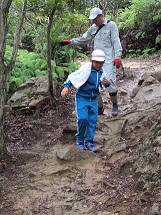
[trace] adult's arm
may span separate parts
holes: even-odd
[[[113,44],[114,48],[114,58],[121,58],[122,52],[122,48],[119,36],[119,33],[118,28],[115,22],[112,21],[110,22],[111,26],[111,40]]]
[[[93,26],[92,26],[81,36],[83,37],[74,38],[70,39],[70,44],[73,45],[77,45],[86,44],[90,42],[93,38]]]

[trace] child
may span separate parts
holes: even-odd
[[[98,119],[98,102],[97,97],[99,94],[99,87],[102,83],[104,87],[110,87],[110,82],[106,77],[102,67],[105,61],[105,55],[103,51],[99,50],[94,50],[89,63],[80,67],[80,69],[73,73],[69,75],[67,79],[64,83],[64,87],[61,93],[62,99],[67,95],[69,91],[69,87],[73,85],[76,89],[75,96],[75,103],[77,118],[77,130],[76,137],[77,147],[82,150],[87,149],[97,153],[97,149],[95,146],[94,141],[94,137],[97,123]]]

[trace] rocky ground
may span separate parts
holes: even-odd
[[[102,92],[105,107],[105,113],[99,117],[95,139],[98,149],[98,153],[78,150],[75,145],[75,134],[76,128],[73,99],[73,93],[64,100],[60,99],[60,89],[57,95],[57,108],[51,107],[48,103],[44,104],[43,110],[34,114],[28,113],[20,114],[16,112],[7,112],[5,118],[5,135],[8,151],[8,157],[6,162],[4,160],[5,172],[2,171],[0,180],[1,184],[0,197],[1,204],[0,215],[33,215],[37,214],[42,215],[79,215],[84,214],[97,215],[122,215],[126,214],[133,215],[140,215],[161,214],[161,187],[160,185],[161,175],[160,152],[161,154],[160,127],[160,116],[161,112],[160,107],[161,102],[160,95],[160,76],[156,72],[161,71],[159,63],[160,56],[155,57],[138,59],[124,59],[123,63],[125,71],[125,75],[123,78],[123,71],[119,68],[117,79],[119,102],[119,114],[116,118],[111,116],[111,104],[108,95],[104,92]],[[148,72],[154,72],[155,76],[149,75],[144,79],[139,77]],[[154,88],[156,91],[152,94]]]

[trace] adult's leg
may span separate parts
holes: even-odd
[[[113,116],[117,116],[118,114],[118,105],[117,96],[117,92],[113,93],[109,93],[109,95],[110,95],[113,106],[112,109],[112,114]]]
[[[101,93],[100,93],[97,98],[98,102],[98,112],[99,116],[101,114],[103,114],[104,110],[103,101]]]
[[[116,83],[116,68],[113,64],[113,62],[109,64],[105,64],[103,67],[104,70],[108,79],[110,80],[111,84],[111,86],[107,88],[107,90],[109,93],[111,99],[112,105],[112,114],[113,116],[117,116],[118,112],[118,107],[117,92],[117,87],[115,83]]]

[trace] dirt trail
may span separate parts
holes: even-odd
[[[97,214],[101,215],[124,214],[142,215],[147,214],[149,207],[148,203],[138,201],[135,186],[135,182],[131,175],[125,176],[126,171],[130,171],[132,167],[132,152],[140,138],[141,132],[138,127],[138,133],[133,140],[128,141],[128,137],[131,129],[127,130],[127,136],[123,134],[128,119],[133,127],[141,116],[138,112],[138,119],[131,114],[127,115],[126,110],[130,107],[134,107],[130,96],[141,75],[147,71],[160,69],[155,58],[153,59],[127,59],[123,60],[126,75],[124,79],[122,77],[122,71],[118,70],[118,78],[117,82],[119,89],[119,115],[115,118],[111,116],[111,103],[107,100],[108,96],[103,92],[103,98],[105,105],[105,114],[100,116],[97,128],[96,137],[96,142],[99,149],[97,154],[87,151],[83,152],[79,151],[75,147],[75,129],[73,125],[73,131],[63,133],[64,127],[70,122],[75,124],[74,107],[72,98],[68,98],[64,101],[59,101],[59,105],[57,111],[53,108],[46,108],[43,112],[33,116],[33,115],[20,116],[12,114],[6,115],[5,131],[8,150],[8,161],[6,165],[6,171],[1,180],[1,204],[0,215],[33,215],[37,214],[42,215],[75,215],[88,214],[93,215]],[[57,155],[61,150],[70,147],[69,152],[70,157],[61,159]],[[130,159],[128,168],[121,169],[119,165]],[[153,116],[149,111],[149,117]]]

